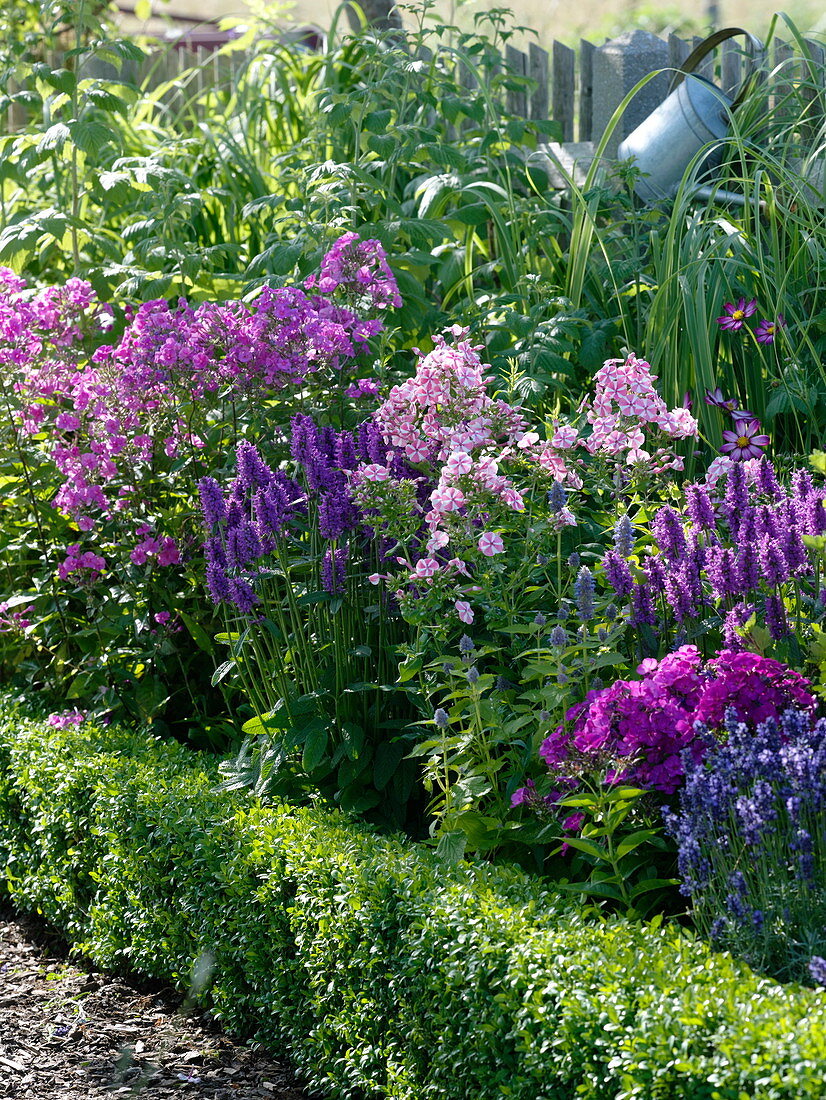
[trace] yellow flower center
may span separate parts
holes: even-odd
[[[735,320],[743,320],[745,316],[744,311],[737,309],[732,313],[732,318]]]
[[[738,447],[743,448],[747,447],[750,441],[748,437],[742,435],[737,438],[737,443]]]

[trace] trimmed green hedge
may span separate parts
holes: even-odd
[[[673,929],[593,920],[522,873],[478,865],[444,866],[430,853],[398,839],[381,837],[333,812],[311,809],[253,807],[241,796],[215,792],[216,772],[187,748],[110,728],[56,731],[6,705],[0,724],[0,854],[7,866],[6,887],[19,906],[40,911],[102,967],[129,967],[188,989],[191,975],[212,968],[207,1003],[226,1026],[287,1054],[310,1083],[335,1097],[419,1100],[558,1100],[573,1098],[708,1100],[826,1097],[826,994],[773,984]]]

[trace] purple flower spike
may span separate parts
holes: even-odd
[[[735,430],[727,430],[722,433],[724,441],[720,449],[722,453],[727,454],[735,461],[744,461],[751,458],[761,458],[763,450],[770,442],[768,435],[760,432],[760,422],[754,419],[749,421],[741,420],[735,421]]]
[[[775,321],[761,320],[755,330],[755,337],[758,342],[765,345],[770,345],[774,343],[778,329],[785,327],[786,323],[783,314],[778,314]]]
[[[756,312],[756,298],[747,302],[745,298],[741,298],[735,303],[725,303],[723,316],[716,318],[716,321],[724,331],[739,331],[743,326],[746,319]]]

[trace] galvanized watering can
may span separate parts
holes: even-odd
[[[642,174],[635,183],[635,191],[644,201],[653,202],[675,194],[692,159],[706,145],[726,138],[730,124],[731,114],[742,101],[756,78],[764,50],[762,42],[744,29],[728,28],[715,32],[696,47],[675,75],[667,97],[619,146],[618,157],[623,160],[633,157]],[[720,43],[737,35],[744,35],[747,43],[747,70],[736,96],[733,100],[708,79],[692,71]],[[705,174],[720,162],[722,149],[712,151],[703,163],[702,170]]]

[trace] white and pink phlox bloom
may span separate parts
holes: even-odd
[[[465,502],[465,498],[464,494],[458,487],[452,486],[440,486],[431,493],[430,500],[434,510],[440,513],[456,512],[464,506]]]
[[[448,533],[441,530],[437,530],[432,533],[426,544],[426,549],[429,554],[432,554],[446,546],[450,540]]]
[[[445,469],[451,476],[460,476],[469,474],[473,467],[473,459],[470,454],[465,451],[455,451],[449,457],[445,465]]]
[[[479,551],[486,556],[491,557],[500,553],[504,552],[504,544],[502,538],[498,533],[492,532],[483,532],[480,536],[477,543]]]
[[[575,427],[568,425],[557,427],[551,439],[551,444],[554,448],[563,450],[572,448],[577,443],[579,436],[578,430]]]
[[[411,579],[427,579],[431,578],[439,571],[440,567],[439,562],[432,558],[423,558],[417,561],[411,575]]]
[[[454,606],[460,621],[466,624],[471,624],[474,620],[474,613],[469,602],[462,600],[456,600]]]
[[[390,471],[387,466],[377,463],[373,463],[361,467],[360,474],[363,479],[370,482],[380,482],[387,481],[390,477]]]

